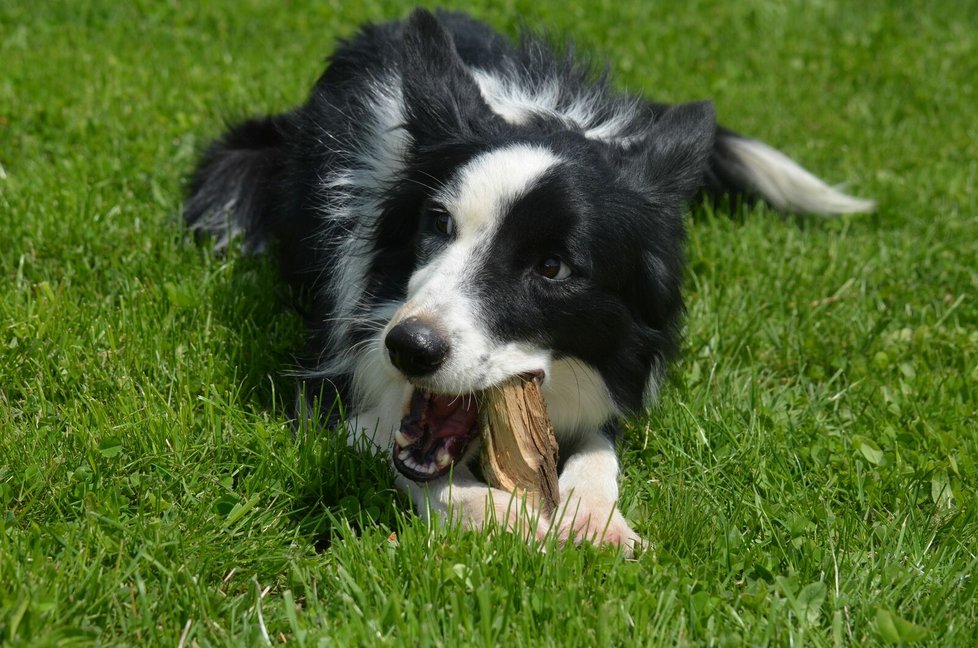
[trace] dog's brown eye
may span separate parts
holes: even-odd
[[[451,215],[446,211],[442,209],[432,209],[433,224],[436,231],[445,236],[451,236],[454,232],[454,221]]]
[[[566,279],[571,276],[571,269],[558,257],[548,257],[539,262],[536,269],[539,274],[550,280],[558,281]]]

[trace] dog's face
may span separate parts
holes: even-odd
[[[386,328],[385,345],[389,362],[415,385],[440,394],[470,394],[520,374],[537,375],[550,385],[554,363],[571,364],[592,405],[600,403],[596,416],[638,407],[657,355],[669,352],[671,316],[677,316],[681,236],[678,218],[667,218],[656,228],[645,200],[616,181],[613,170],[597,149],[581,137],[563,133],[535,143],[519,142],[486,148],[451,171],[421,203],[414,235],[414,266],[403,303]],[[655,254],[655,237],[668,254]]]
[[[387,381],[393,390],[409,383],[405,422],[396,440],[395,461],[404,474],[425,480],[443,473],[477,434],[474,405],[466,397],[519,374],[540,378],[557,434],[600,425],[615,414],[637,411],[654,393],[663,364],[676,348],[680,316],[684,203],[701,178],[715,127],[711,108],[699,103],[667,112],[641,141],[596,140],[545,119],[507,120],[490,109],[438,23],[404,35],[408,51],[401,70],[408,130],[413,144],[403,180],[390,191],[376,236],[377,255],[372,270],[376,291],[396,296],[389,320],[372,345],[371,388]]]

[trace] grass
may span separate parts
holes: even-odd
[[[301,102],[333,42],[361,21],[403,15],[408,6],[391,2],[139,2],[16,0],[0,5],[0,581],[0,644],[399,644],[422,645],[889,644],[974,645],[978,640],[978,299],[978,123],[975,119],[978,5],[972,2],[743,2],[641,3],[475,2],[471,11],[512,34],[521,19],[566,34],[610,58],[619,85],[670,101],[712,97],[725,124],[775,143],[821,174],[879,202],[876,215],[829,220],[779,217],[763,208],[691,214],[686,352],[655,411],[632,423],[624,447],[623,508],[656,549],[632,561],[591,547],[537,553],[506,535],[489,538],[425,523],[408,512],[380,460],[364,460],[324,433],[293,436],[286,417],[294,386],[281,373],[302,333],[269,264],[233,254],[220,259],[185,242],[179,223],[181,190],[196,153],[227,119]]]

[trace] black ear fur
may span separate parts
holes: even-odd
[[[465,68],[451,36],[433,14],[420,8],[414,11],[405,23],[401,56],[402,89],[407,113],[407,129],[420,144],[429,144],[460,139],[479,133],[483,133],[495,123],[495,116],[482,98],[478,85]]]
[[[709,160],[713,150],[717,126],[713,105],[708,100],[677,105],[660,114],[652,126],[650,134],[645,137],[631,156],[633,161],[632,172],[637,171],[646,189],[658,196],[668,195],[682,201],[686,201],[702,188]]]

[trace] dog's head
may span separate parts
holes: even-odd
[[[593,136],[582,126],[533,108],[533,89],[527,89],[523,114],[492,109],[485,83],[461,60],[451,36],[430,13],[419,11],[406,23],[401,68],[406,125],[412,144],[404,177],[388,193],[376,234],[375,289],[400,294],[399,304],[374,349],[391,374],[415,386],[411,408],[418,417],[437,415],[464,427],[469,416],[465,406],[449,408],[449,398],[474,393],[520,373],[540,377],[557,431],[600,424],[614,414],[637,411],[654,394],[660,372],[679,342],[684,204],[701,183],[716,128],[712,108],[704,103],[681,105],[660,115],[636,137]]]

